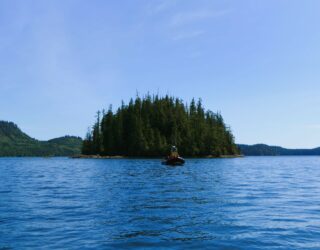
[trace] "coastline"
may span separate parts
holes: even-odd
[[[91,155],[84,155],[82,154],[78,155],[71,156],[68,158],[75,159],[143,159],[147,158],[154,159],[164,158],[160,156],[156,157],[147,157],[149,156],[142,157],[144,156],[138,157],[123,156],[119,155],[111,156]],[[207,155],[209,156],[189,157],[185,157],[183,158],[190,159],[210,159],[229,158],[240,158],[245,156],[243,155],[223,155],[219,156]]]

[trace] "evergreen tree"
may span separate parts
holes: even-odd
[[[113,130],[113,126],[114,118],[112,110],[112,106],[110,106],[108,111],[103,118],[101,127],[102,129],[102,150],[101,150],[103,155],[112,155],[114,151],[114,140],[115,134]]]

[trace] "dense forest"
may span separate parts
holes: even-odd
[[[234,138],[230,129],[224,122],[221,114],[204,110],[200,99],[196,102],[193,98],[189,105],[182,103],[184,102],[180,99],[167,96],[163,97],[148,95],[142,98],[138,96],[130,101],[127,105],[122,102],[121,106],[114,112],[111,106],[108,111],[97,112],[96,122],[88,132],[83,143],[82,153],[88,155],[98,154],[108,156],[116,155],[140,157],[141,156],[147,157],[158,156],[162,156],[167,154],[171,145],[175,145],[179,148],[179,153],[184,156],[209,156],[234,155],[239,153],[238,147],[234,144]]]
[[[289,155],[320,155],[320,148],[308,149],[289,149],[277,146],[271,146],[263,144],[247,145],[243,144],[239,144],[238,146],[243,154],[249,156],[277,156],[284,155],[282,156]]]
[[[75,154],[79,154],[81,152],[82,140],[81,138],[72,136],[66,136],[54,139],[47,141],[40,141],[33,138],[21,131],[17,125],[11,122],[4,121],[0,121],[0,157],[3,156],[71,156]]]

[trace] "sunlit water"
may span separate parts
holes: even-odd
[[[184,167],[169,167],[160,164],[160,160],[96,160],[57,158],[0,158],[0,249],[125,249],[129,248],[186,249],[320,249],[320,157],[249,157],[234,159],[216,159],[188,160]]]

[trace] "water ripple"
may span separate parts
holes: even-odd
[[[0,158],[0,249],[134,249],[138,248],[175,249],[320,249],[320,176],[320,157],[248,157],[241,159],[223,159],[189,160],[184,167],[172,168],[161,165],[159,160],[74,160],[63,158],[42,159],[38,158]]]

